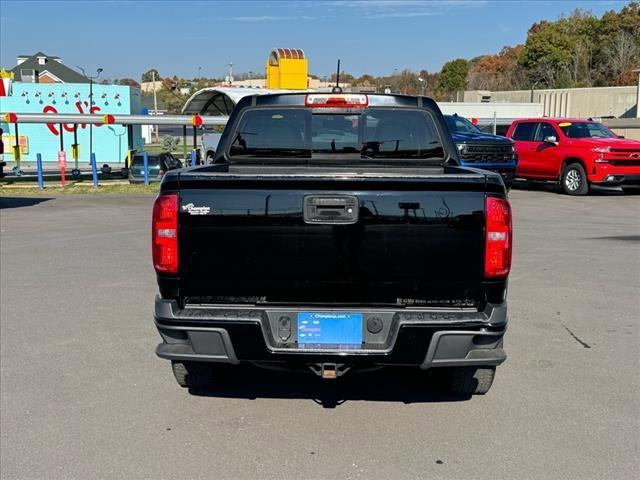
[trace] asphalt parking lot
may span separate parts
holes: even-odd
[[[156,358],[153,352],[158,339],[151,316],[156,287],[149,250],[151,196],[0,197],[1,250],[0,397],[1,433],[0,466],[2,479],[171,478],[271,478],[552,479],[639,478],[640,461],[640,198],[603,190],[584,198],[570,197],[545,189],[512,191],[511,198],[515,216],[515,253],[509,295],[511,321],[505,344],[509,355],[488,395],[466,399],[444,397],[428,386],[424,376],[384,371],[353,376],[333,384],[314,378],[245,369],[218,390],[191,395],[176,385],[167,362]]]

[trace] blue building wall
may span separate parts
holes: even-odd
[[[23,113],[89,114],[89,84],[53,83],[23,83],[17,82],[12,85],[11,95],[0,97],[0,112]],[[140,93],[138,89],[125,86],[93,84],[93,113],[103,115],[141,114]],[[19,124],[19,137],[26,136],[28,143],[28,153],[22,155],[22,161],[35,161],[37,153],[41,153],[43,161],[56,162],[60,144],[60,125],[30,124]],[[120,125],[93,125],[93,149],[98,163],[122,162],[127,153],[128,145],[127,127]],[[78,125],[77,135],[80,146],[80,162],[89,163],[89,125]],[[13,154],[7,136],[14,134],[14,126],[4,123],[0,123],[5,144],[5,161],[13,161]],[[73,141],[73,125],[67,125],[62,128],[63,134],[64,148],[67,153],[68,163],[72,165],[71,148]],[[142,149],[143,143],[140,127],[134,125],[133,142],[135,148]]]

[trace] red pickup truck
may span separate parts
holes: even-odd
[[[549,180],[558,181],[565,193],[572,195],[584,195],[588,193],[590,185],[621,186],[626,193],[637,193],[640,189],[640,141],[628,140],[614,133],[602,124],[593,121],[566,119],[539,118],[513,121],[506,135],[514,141],[519,160],[516,177],[528,180]]]

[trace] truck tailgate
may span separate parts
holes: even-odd
[[[180,296],[208,302],[227,303],[231,302],[309,304],[397,304],[430,305],[475,304],[482,300],[484,240],[484,202],[486,185],[481,175],[424,177],[394,178],[267,177],[212,174],[195,181],[180,182]],[[305,218],[305,198],[312,196],[332,199],[355,198],[358,206],[357,217],[352,223],[336,224]]]

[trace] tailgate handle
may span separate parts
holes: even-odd
[[[309,195],[304,197],[304,220],[306,223],[327,224],[352,224],[358,221],[359,206],[357,197],[352,195]]]

